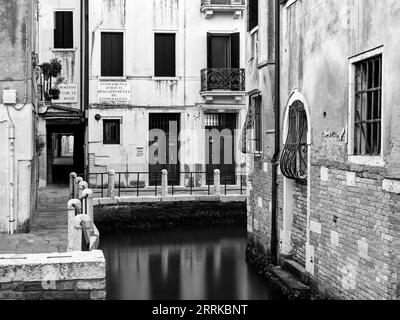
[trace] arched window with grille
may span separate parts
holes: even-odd
[[[308,176],[308,145],[307,141],[308,135],[308,127],[307,114],[303,104],[299,101],[295,101],[290,107],[289,112],[288,123],[287,138],[282,151],[280,163],[282,173],[286,178],[303,183],[307,182]]]

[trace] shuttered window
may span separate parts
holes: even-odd
[[[104,77],[124,77],[124,57],[123,50],[124,46],[123,39],[123,32],[102,32],[101,37],[101,75]]]
[[[176,35],[173,33],[155,33],[155,77],[176,77]]]
[[[248,14],[248,31],[250,31],[256,27],[258,26],[258,0],[248,0],[248,6],[247,10]]]
[[[103,144],[120,144],[120,120],[103,120]]]
[[[73,11],[56,11],[54,14],[54,49],[73,49]]]

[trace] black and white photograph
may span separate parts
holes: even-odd
[[[255,318],[255,303],[294,303],[387,300],[400,300],[400,0],[0,0],[0,303],[7,301],[134,301],[144,314],[140,319],[187,318]]]

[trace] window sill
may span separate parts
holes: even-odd
[[[376,167],[383,167],[385,166],[385,162],[382,156],[349,156],[348,159],[349,162],[353,164],[369,166]]]
[[[73,52],[77,51],[77,48],[51,48],[50,47],[51,51],[56,52]]]
[[[128,78],[124,76],[120,77],[108,77],[100,76],[98,79],[101,81],[126,81],[127,79]]]
[[[158,77],[154,76],[153,78],[152,76],[152,80],[155,81],[177,81],[181,79],[178,77]]]

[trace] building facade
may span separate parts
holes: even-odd
[[[400,134],[396,121],[400,99],[395,79],[400,76],[398,52],[400,43],[395,40],[400,28],[399,20],[400,4],[395,1],[322,1],[282,1],[279,9],[281,18],[280,109],[281,146],[278,182],[278,244],[281,265],[289,263],[306,276],[307,282],[317,291],[331,297],[347,299],[399,299],[399,245],[400,237],[398,205],[400,199],[398,138]],[[249,180],[249,213],[248,227],[250,242],[269,256],[271,252],[271,215],[272,157],[274,145],[274,83],[273,78],[274,58],[274,34],[270,32],[274,25],[272,1],[265,5],[260,1],[258,8],[259,24],[247,34],[248,74],[248,89],[259,95],[250,106],[258,107],[256,101],[262,101],[260,128],[263,147],[248,154],[251,173]],[[258,31],[258,51],[253,60],[251,54],[255,35]]]
[[[36,176],[35,119],[36,112],[35,103],[35,97],[32,93],[34,85],[34,57],[31,53],[35,51],[35,40],[33,36],[36,31],[36,17],[33,1],[18,1],[18,5],[15,1],[0,1],[0,58],[2,62],[0,66],[0,143],[1,147],[0,158],[0,233],[28,232],[31,214],[35,206]]]
[[[96,1],[89,1],[89,71],[90,95],[87,115],[88,127],[88,169],[92,184],[98,180],[97,173],[104,173],[111,169],[120,172],[143,172],[139,182],[144,185],[156,184],[162,169],[168,170],[170,184],[188,186],[190,179],[189,172],[203,172],[196,179],[198,186],[212,180],[214,170],[219,169],[227,176],[230,184],[236,184],[235,173],[239,171],[245,161],[237,147],[238,135],[245,118],[245,34],[244,2],[240,0],[215,1],[171,0],[141,1]],[[208,130],[225,131],[227,137],[219,136],[215,139],[207,135]],[[230,156],[220,161],[214,160],[221,157],[219,145],[221,141]],[[127,174],[124,183],[130,185],[137,180],[136,175]]]
[[[39,163],[39,187],[55,184],[62,184],[68,181],[70,172],[84,173],[85,167],[85,124],[84,119],[85,101],[84,56],[85,38],[84,1],[78,0],[41,0],[37,2],[38,18],[38,59],[42,67],[38,87],[39,109],[38,138],[42,146]],[[46,66],[51,66],[50,70],[61,68],[61,70],[54,71],[52,75],[48,76]]]

